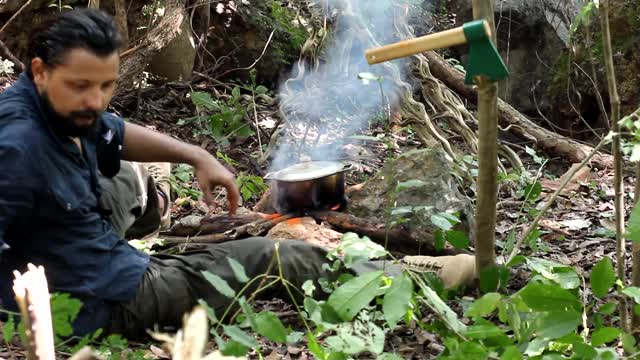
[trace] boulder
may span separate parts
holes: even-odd
[[[544,112],[550,108],[549,102],[545,99],[550,80],[549,67],[553,65],[560,54],[565,53],[569,44],[571,22],[579,10],[578,1],[551,0],[545,1],[517,0],[496,1],[495,17],[499,52],[509,68],[511,74],[509,78],[501,82],[499,96],[521,112],[530,115],[539,116],[537,108]],[[447,10],[455,16],[453,26],[460,26],[473,19],[472,1],[447,1]],[[453,51],[466,63],[467,47],[465,46]]]
[[[390,182],[387,175],[391,173],[393,178],[398,184],[414,180],[415,186],[398,191],[396,203],[392,208],[423,207],[416,213],[402,215],[408,221],[404,225],[423,239],[431,239],[436,228],[431,222],[431,215],[441,213],[458,213],[461,221],[457,226],[457,230],[463,231],[473,240],[473,214],[471,202],[461,194],[451,173],[450,165],[441,149],[421,149],[407,152],[386,164],[385,168],[363,185],[362,190],[351,194],[348,208],[348,212],[356,216],[385,223],[385,215],[387,211],[389,195],[396,187],[390,188]]]

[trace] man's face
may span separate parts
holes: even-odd
[[[98,117],[105,110],[111,99],[116,86],[119,64],[119,57],[117,51],[105,57],[100,57],[85,49],[72,49],[66,55],[61,64],[50,67],[37,57],[32,60],[32,67],[33,77],[39,93],[46,106],[55,113],[53,121],[59,122],[56,125],[68,135],[74,137],[85,135],[96,127]]]

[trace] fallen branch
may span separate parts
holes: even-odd
[[[167,245],[171,245],[187,243],[192,243],[196,244],[201,243],[221,243],[236,240],[251,236],[257,236],[267,231],[277,224],[297,216],[294,214],[280,215],[278,216],[274,216],[263,218],[253,222],[239,226],[221,233],[212,234],[189,237],[165,236],[162,237]]]
[[[380,224],[348,214],[334,211],[313,211],[308,214],[315,219],[321,221],[325,221],[340,232],[351,232],[368,237],[373,241],[381,245],[387,244],[389,250],[399,252],[406,254],[416,254],[419,247],[425,250],[425,254],[432,255],[455,255],[467,252],[453,248],[446,248],[441,251],[436,250],[432,237],[418,239],[416,235],[404,228],[398,227],[388,230]]]
[[[543,128],[534,123],[503,100],[498,99],[498,111],[500,124],[507,127],[515,134],[526,139],[533,138],[537,145],[552,154],[560,156],[576,163],[581,161],[591,154],[593,147],[581,143]],[[437,53],[430,51],[423,54],[429,61],[430,68],[433,74],[441,80],[449,87],[473,103],[477,103],[477,95],[474,89],[465,85],[464,80],[464,75],[453,67]],[[614,163],[612,155],[599,153],[591,155],[593,164],[601,168],[612,168]]]

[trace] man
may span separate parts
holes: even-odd
[[[243,265],[250,278],[267,272],[274,253],[274,241],[257,238],[206,246],[184,254],[150,256],[134,249],[122,236],[138,226],[140,235],[160,226],[160,209],[169,207],[167,190],[156,192],[155,185],[144,173],[138,162],[185,163],[193,166],[206,203],[213,206],[212,189],[217,186],[225,187],[230,212],[235,213],[239,200],[239,193],[233,175],[206,151],[128,122],[105,112],[116,86],[121,41],[111,18],[98,10],[83,9],[66,12],[35,30],[30,40],[27,69],[15,84],[0,95],[0,244],[3,250],[0,262],[0,297],[3,307],[10,310],[16,309],[11,286],[13,270],[23,271],[28,263],[44,266],[51,292],[64,292],[83,301],[83,306],[74,326],[75,334],[82,335],[103,327],[107,333],[119,333],[131,338],[145,337],[147,328],[179,327],[184,313],[190,311],[199,299],[206,300],[219,315],[229,305],[229,299],[221,295],[201,275],[205,269],[225,279],[236,289],[240,289],[226,258],[232,257]],[[327,261],[324,249],[296,241],[280,243],[279,249],[284,275],[294,286],[301,286],[306,280],[332,276],[321,267]],[[281,285],[265,290],[262,296],[288,298]]]

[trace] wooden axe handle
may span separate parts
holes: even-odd
[[[436,49],[445,48],[460,45],[467,43],[467,39],[465,35],[463,26],[456,28],[412,39],[403,41],[377,48],[367,50],[365,54],[368,64],[375,64],[387,61],[409,56]],[[489,24],[485,19],[484,26],[487,36],[491,37],[491,32]]]

